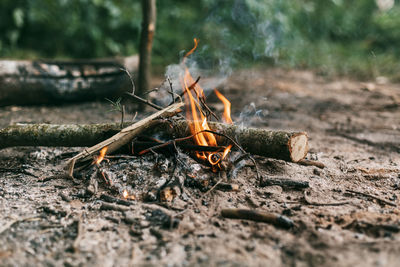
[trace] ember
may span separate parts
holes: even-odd
[[[130,194],[129,194],[128,190],[124,189],[123,192],[123,197],[126,199],[135,200],[135,196]]]

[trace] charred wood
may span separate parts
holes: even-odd
[[[276,185],[286,189],[294,189],[301,190],[309,187],[309,182],[307,181],[300,181],[284,178],[264,178],[260,186],[264,187],[267,186],[274,186]]]

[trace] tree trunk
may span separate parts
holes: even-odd
[[[154,34],[155,30],[156,22],[156,0],[142,0],[142,11],[143,15],[142,28],[140,42],[140,55],[139,70],[138,85],[137,92],[134,93],[143,98],[143,94],[150,89],[151,69],[151,54]],[[139,105],[139,109],[143,109],[145,104],[141,103]]]

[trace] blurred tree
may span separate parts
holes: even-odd
[[[140,58],[139,69],[138,86],[136,94],[143,98],[144,93],[150,89],[151,69],[151,55],[156,24],[156,0],[142,0],[142,11],[143,17],[141,33],[140,42]],[[140,104],[138,109],[143,109],[143,103]]]

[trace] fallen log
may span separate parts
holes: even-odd
[[[130,90],[131,86],[131,80],[121,67],[135,73],[138,65],[138,56],[129,57],[119,59],[67,60],[62,61],[56,60],[36,60],[32,61],[0,60],[0,106],[13,105],[54,104],[72,102],[78,102],[117,97]]]
[[[15,146],[90,146],[96,144],[120,131],[120,124],[67,125],[35,124],[17,124],[0,130],[0,148]],[[263,129],[249,128],[243,128],[233,125],[221,124],[223,123],[209,122],[211,129],[232,137],[236,139],[248,153],[273,158],[296,162],[302,159],[307,155],[308,149],[308,138],[306,133],[302,132],[297,132],[275,131]],[[153,124],[154,127],[149,127],[145,133],[147,135],[164,133],[170,138],[185,137],[191,135],[188,126],[188,121],[181,120],[172,122],[162,121]],[[223,145],[226,140],[222,137],[218,137],[219,144]]]

